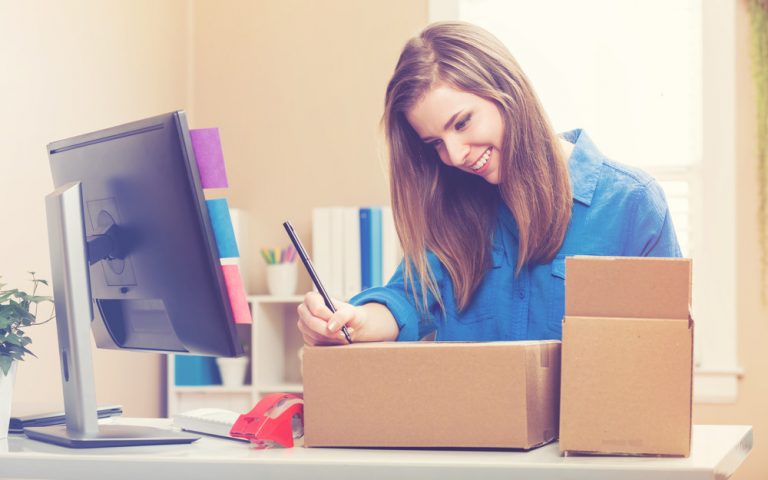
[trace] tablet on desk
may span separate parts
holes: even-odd
[[[65,415],[63,411],[54,412],[26,414],[26,415],[13,416],[10,418],[9,433],[14,434],[22,434],[25,427],[37,427],[65,424]],[[108,405],[110,406],[99,407],[97,411],[98,418],[105,418],[122,415],[122,405]]]

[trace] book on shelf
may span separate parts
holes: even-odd
[[[330,239],[330,255],[331,261],[329,265],[330,271],[326,286],[338,298],[343,294],[344,286],[344,263],[332,260],[344,257],[344,213],[342,208],[330,208],[330,221],[329,225]]]
[[[391,278],[403,258],[390,206],[373,207],[319,207],[312,210],[312,259],[318,273],[330,295],[336,298],[347,300],[362,290],[383,285]]]
[[[332,273],[331,268],[331,245],[330,208],[314,208],[312,214],[312,250],[311,257],[315,270],[322,280],[326,289],[330,289],[336,283],[330,277]]]
[[[394,274],[401,261],[403,256],[399,238],[397,234],[391,207],[387,206],[382,206],[382,279],[387,282]]]
[[[215,357],[192,355],[175,355],[174,360],[174,384],[177,386],[195,386],[214,385],[221,384],[221,379],[218,367],[215,361]]]
[[[370,241],[371,245],[370,268],[370,285],[374,287],[383,285],[382,280],[382,253],[381,249],[382,245],[382,213],[380,207],[370,207]]]
[[[370,259],[371,255],[371,229],[370,208],[360,208],[359,212],[360,226],[360,236],[361,240],[360,247],[361,279],[361,291],[371,288],[371,271],[370,273],[371,261]]]
[[[343,293],[342,298],[348,299],[362,290],[361,277],[362,276],[360,258],[361,253],[360,238],[360,217],[358,209],[353,207],[347,207],[343,209],[344,222],[343,227],[343,251],[346,257],[343,263]]]

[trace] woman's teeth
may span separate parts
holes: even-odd
[[[477,171],[483,167],[486,164],[490,157],[492,148],[488,148],[477,162],[470,167],[473,171]]]

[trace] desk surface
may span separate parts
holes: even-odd
[[[364,478],[368,480],[379,478],[418,478],[465,479],[474,476],[485,479],[599,479],[644,480],[656,478],[689,480],[729,478],[752,449],[752,427],[729,425],[694,425],[690,458],[623,457],[561,457],[556,442],[528,452],[504,451],[297,448],[289,449],[257,450],[244,443],[206,436],[191,445],[181,445],[88,449],[67,449],[30,440],[23,436],[13,436],[0,442],[0,478],[54,478],[69,479],[96,478],[125,479],[168,478],[175,480],[202,478],[226,480],[270,478],[287,479],[323,479]],[[169,427],[170,420],[117,418],[114,423]]]

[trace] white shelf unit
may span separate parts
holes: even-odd
[[[191,386],[178,386],[174,384],[175,373],[174,355],[167,355],[167,415],[171,416],[176,413],[204,407],[223,408],[244,413],[250,410],[257,401],[266,394],[278,392],[301,393],[303,389],[299,353],[303,343],[302,337],[296,326],[297,313],[295,308],[304,300],[302,295],[290,296],[253,295],[248,297],[252,313],[253,323],[250,329],[250,384],[232,388],[219,385]]]

